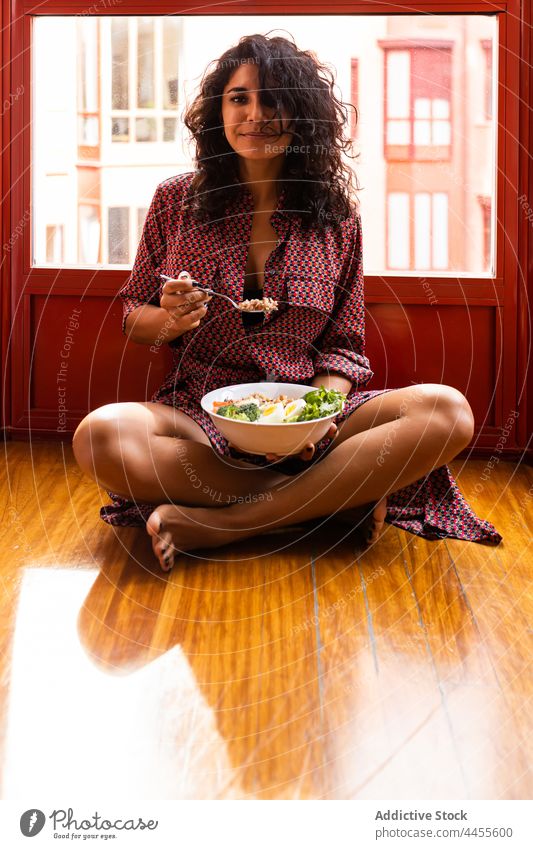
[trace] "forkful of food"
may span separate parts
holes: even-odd
[[[181,271],[176,279],[163,274],[158,275],[165,281],[165,290],[165,294],[180,294],[187,293],[192,298],[195,289],[211,296],[222,297],[231,303],[234,308],[249,313],[261,313],[265,314],[278,309],[278,302],[271,298],[265,297],[261,299],[249,299],[237,302],[228,296],[204,286],[194,279],[185,271]],[[199,294],[196,298],[203,298]]]

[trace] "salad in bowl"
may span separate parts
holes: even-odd
[[[327,433],[331,422],[343,409],[347,396],[338,390],[295,384],[268,382],[259,382],[222,387],[204,395],[200,404],[225,438],[241,451],[256,454],[298,454],[308,441],[317,442]]]

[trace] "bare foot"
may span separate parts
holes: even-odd
[[[163,571],[168,571],[174,567],[176,552],[185,552],[195,549],[221,546],[238,539],[264,532],[257,528],[237,529],[224,521],[235,508],[234,505],[222,508],[191,507],[179,505],[164,504],[157,507],[150,515],[146,523],[147,532],[152,538],[152,548]],[[375,505],[370,522],[364,521],[370,525],[371,536],[367,541],[370,545],[377,540],[382,530],[386,513],[386,496]],[[368,509],[368,504],[343,511],[336,516],[352,523],[359,523]]]
[[[364,541],[369,544],[376,542],[383,530],[387,511],[387,498],[385,496],[377,502],[372,513],[372,520],[368,517],[364,520],[364,525],[367,530],[367,537]],[[363,518],[368,511],[368,505],[363,505],[345,510],[338,513],[335,518],[341,521],[352,525],[360,523]]]
[[[164,504],[157,507],[150,515],[146,523],[147,532],[152,538],[152,547],[163,571],[168,571],[173,568],[176,553],[189,551],[198,548],[204,548],[222,545],[231,541],[227,532],[219,527],[220,523],[217,519],[217,514],[228,508],[213,508],[189,507],[178,505]]]

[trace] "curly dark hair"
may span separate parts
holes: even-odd
[[[195,144],[196,173],[191,182],[188,197],[190,207],[202,222],[223,219],[225,207],[235,189],[241,186],[238,168],[238,157],[222,132],[222,93],[233,72],[244,62],[252,62],[258,66],[259,84],[263,105],[276,106],[276,117],[280,118],[283,106],[290,117],[293,139],[286,153],[280,177],[281,187],[286,189],[286,207],[300,216],[303,229],[322,229],[334,220],[341,221],[351,216],[358,207],[353,195],[359,187],[353,171],[343,160],[341,154],[346,151],[351,157],[351,141],[343,136],[348,111],[345,104],[336,97],[334,92],[335,78],[331,70],[319,61],[312,51],[298,49],[294,41],[283,37],[254,34],[242,37],[236,45],[225,51],[203,75],[198,94],[184,113],[184,120]],[[348,104],[354,110],[357,119],[357,107]]]

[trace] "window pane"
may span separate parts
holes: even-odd
[[[128,43],[128,19],[124,17],[122,18],[112,18],[111,23],[112,72],[111,92],[112,94],[112,109],[127,109],[129,102],[128,84],[129,78]],[[80,24],[85,25],[84,21]]]
[[[136,142],[156,141],[157,136],[156,133],[156,122],[154,118],[143,118],[136,118]]]
[[[433,226],[432,230],[433,240],[433,269],[448,269],[448,197],[446,193],[433,193]]]
[[[98,34],[97,30],[98,20],[94,19],[80,23],[78,30],[80,45],[79,66],[78,71],[80,87],[80,109],[87,112],[96,112],[98,108],[98,61],[97,56]]]
[[[451,140],[451,127],[448,121],[433,121],[432,126],[433,135],[432,140],[433,144],[440,145],[449,145]]]
[[[175,141],[176,137],[177,129],[177,122],[175,118],[163,118],[163,141],[167,142],[171,142]]]
[[[419,120],[414,122],[414,145],[429,145],[431,142],[431,125],[430,121],[425,121]]]
[[[141,238],[145,220],[147,212],[148,212],[148,208],[139,208],[137,211],[137,241],[139,242]]]
[[[387,73],[387,116],[390,118],[404,118],[409,116],[409,108],[410,88],[409,77],[410,57],[408,51],[396,51],[392,50],[388,52]]]
[[[438,269],[450,275],[491,275],[494,267],[493,219],[480,213],[480,197],[495,216],[496,134],[498,116],[485,116],[486,85],[496,108],[498,15],[283,15],[283,28],[291,32],[298,46],[313,48],[319,60],[335,67],[339,94],[346,104],[352,100],[352,69],[357,65],[357,150],[362,156],[345,162],[355,170],[361,190],[358,194],[364,226],[364,273],[382,274],[389,267],[414,274]],[[279,29],[280,15],[205,16],[193,15],[139,16],[36,16],[33,20],[32,175],[33,199],[32,240],[35,264],[47,263],[47,227],[63,226],[63,265],[108,263],[108,209],[129,208],[131,263],[139,209],[147,209],[160,181],[194,169],[193,148],[177,101],[190,102],[208,65],[247,33]],[[431,194],[430,269],[417,269],[415,195]],[[99,247],[101,208],[106,243]],[[418,260],[424,259],[419,239]],[[79,154],[79,143],[85,146],[82,159]],[[92,204],[96,212],[81,211]]]
[[[128,263],[129,259],[129,208],[126,207],[108,208],[108,255],[110,264]]]
[[[63,225],[51,225],[46,227],[46,261],[50,263],[61,264],[63,261]]]
[[[163,109],[169,109],[176,108],[178,103],[178,68],[179,46],[178,40],[179,32],[179,19],[175,17],[166,17],[163,21]]]
[[[79,140],[81,145],[96,146],[99,142],[99,122],[97,117],[93,116],[86,117],[84,116],[80,116],[80,136]]]
[[[415,198],[415,267],[421,269],[429,269],[431,265],[431,214],[430,197],[429,193],[416,193]]]
[[[387,125],[387,143],[390,144],[405,145],[409,144],[410,139],[409,137],[410,129],[408,121],[400,121],[397,120],[393,121],[389,121]]]
[[[154,21],[149,18],[139,18],[138,23],[137,52],[137,105],[141,108],[155,108],[155,103],[154,56]]]
[[[415,118],[430,118],[431,114],[431,103],[430,99],[426,98],[415,98],[414,112]]]
[[[433,105],[433,117],[443,119],[449,117],[450,108],[449,107],[449,102],[450,101],[438,98],[436,98],[432,101]]]
[[[390,193],[388,197],[388,266],[392,269],[408,269],[410,264],[409,253],[409,195],[405,193]]]
[[[125,117],[113,117],[111,126],[112,140],[116,142],[129,141],[129,118]]]
[[[99,260],[100,234],[100,222],[99,211],[95,206],[79,205],[79,230],[80,252],[80,262],[95,266]]]

